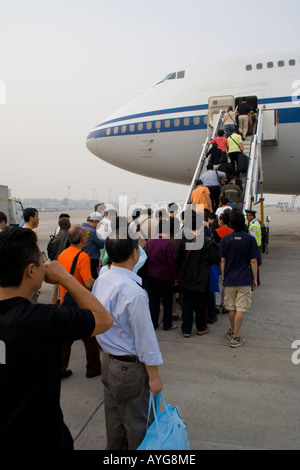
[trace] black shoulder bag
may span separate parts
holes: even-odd
[[[74,298],[73,298],[69,292],[66,292],[62,302],[60,306],[62,308],[78,308],[78,305]],[[70,272],[71,275],[73,275],[76,267],[79,256],[80,255],[82,251],[79,251],[75,257],[74,257],[72,265]]]

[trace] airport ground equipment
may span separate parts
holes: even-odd
[[[23,212],[23,207],[21,201],[18,199],[10,197],[10,191],[8,187],[4,185],[0,185],[0,211],[6,214],[8,220],[7,225],[16,226],[20,225],[24,221]]]

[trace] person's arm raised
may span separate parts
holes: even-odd
[[[79,308],[91,310],[95,320],[95,328],[91,336],[106,332],[113,325],[113,318],[93,294],[85,287],[80,284],[72,275],[68,273],[60,263],[56,261],[52,261],[52,262],[45,264],[45,282],[53,284],[59,284],[63,286],[77,302]]]

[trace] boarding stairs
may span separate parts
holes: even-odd
[[[259,194],[263,195],[263,178],[262,155],[262,146],[278,145],[278,118],[276,110],[267,110],[262,106],[258,106],[257,115],[257,120],[254,129],[253,135],[247,137],[243,140],[244,154],[249,157],[247,173],[239,175],[243,190],[243,198],[240,209],[244,212],[247,209],[251,209],[253,205],[258,204]],[[224,109],[220,111],[211,137],[208,136],[204,142],[202,151],[191,183],[185,203],[185,208],[191,201],[191,195],[196,186],[194,182],[202,177],[206,170],[206,161],[205,157],[210,147],[209,142],[217,136],[219,130],[223,128],[223,123],[222,119],[225,113]]]
[[[248,170],[246,175],[242,175],[243,193],[243,197],[242,208],[243,212],[247,209],[251,209],[253,205],[258,204],[259,194],[263,195],[263,176],[262,153],[262,149],[263,145],[278,145],[278,122],[277,115],[275,110],[266,110],[263,106],[259,106],[258,108],[256,128],[249,142],[248,140],[243,141],[245,153],[249,156]]]
[[[218,131],[224,127],[222,119],[225,113],[224,109],[219,111],[218,118],[212,132],[212,136],[207,136],[205,142],[203,143],[203,147],[198,162],[188,193],[185,203],[184,208],[186,208],[191,202],[191,197],[192,193],[196,186],[195,181],[199,180],[206,171],[206,162],[207,164],[206,156],[211,146],[209,142],[218,136]]]

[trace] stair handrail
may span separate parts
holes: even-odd
[[[247,209],[251,209],[252,202],[253,202],[257,194],[258,184],[262,184],[263,182],[262,162],[261,155],[261,149],[263,137],[263,107],[259,105],[258,110],[258,120],[257,124],[256,133],[253,137],[251,148],[249,156],[249,161],[246,181],[244,191],[243,206],[242,208],[244,212]]]
[[[200,155],[196,169],[193,176],[187,197],[184,206],[184,210],[190,202],[192,193],[195,188],[195,181],[200,178],[201,175],[203,170],[205,159],[205,157],[208,151],[209,147],[209,142],[215,138],[217,137],[218,132],[222,126],[223,122],[222,119],[225,113],[225,111],[224,110],[220,110],[217,121],[212,134],[212,138],[207,136],[203,145],[202,151]]]

